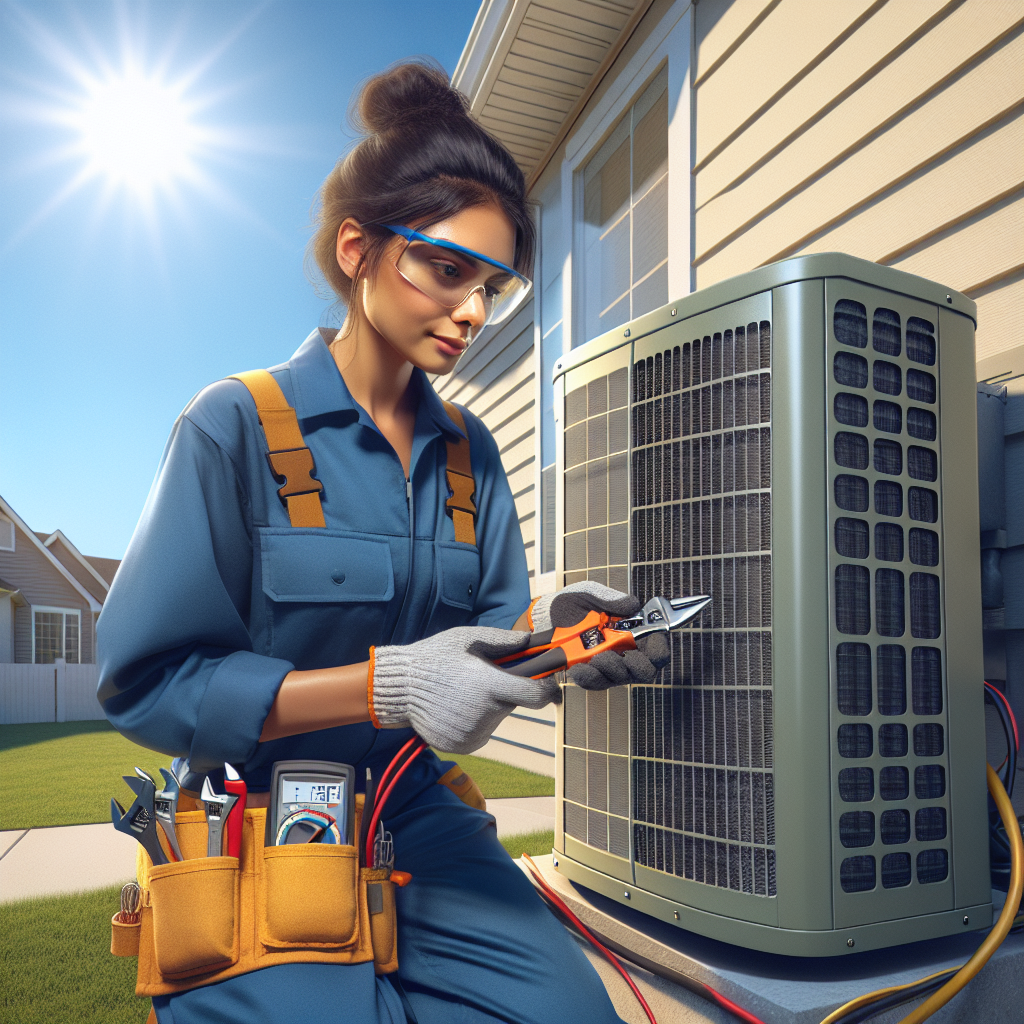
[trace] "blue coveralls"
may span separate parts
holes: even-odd
[[[419,394],[408,491],[400,460],[365,411],[353,400],[320,334],[314,331],[289,361],[271,371],[297,415],[321,482],[326,529],[293,528],[276,491],[253,401],[241,382],[225,379],[206,388],[191,402],[174,426],[146,506],[98,621],[99,699],[113,725],[143,746],[189,758],[192,770],[208,774],[219,791],[224,761],[238,767],[251,792],[267,791],[272,763],[290,758],[339,761],[379,774],[412,732],[358,724],[258,743],[265,719],[287,672],[363,662],[371,645],[405,644],[456,625],[511,626],[529,602],[525,556],[513,500],[494,439],[476,417],[466,412],[478,506],[477,548],[456,542],[452,522],[445,514],[445,435],[461,436],[421,370],[413,371]],[[159,1024],[227,1022],[386,1022],[577,1021],[591,1024],[618,1019],[594,970],[498,843],[492,816],[465,805],[436,781],[446,768],[428,751],[405,774],[388,801],[386,825],[393,835],[397,867],[410,872],[414,882],[397,893],[399,976],[375,977],[372,965],[283,964],[173,996],[154,998]]]

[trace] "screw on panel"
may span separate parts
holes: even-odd
[[[680,916],[678,911],[674,911],[674,919],[679,921],[680,917]]]
[[[946,298],[947,303],[952,304],[953,300],[952,301],[952,297],[949,293],[948,295],[947,293]]]
[[[629,328],[624,331],[624,337],[629,337],[631,333]]]
[[[968,926],[969,922],[969,917],[965,915],[963,918],[963,924]]]
[[[624,891],[624,898],[628,900],[629,899],[631,898],[631,895],[629,891]]]
[[[553,866],[556,867],[558,866],[558,862],[557,858],[553,858]]]
[[[674,308],[673,308],[670,315],[674,316],[677,314],[677,310]]]
[[[847,943],[848,947],[853,948],[855,945],[855,940],[851,938],[846,941],[848,942]]]

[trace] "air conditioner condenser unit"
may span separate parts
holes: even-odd
[[[572,880],[669,923],[731,943],[790,955],[827,956],[915,941],[990,925],[977,482],[974,302],[935,283],[838,253],[788,259],[694,293],[576,348],[556,365],[558,581],[597,580],[641,597],[710,594],[714,601],[693,626],[672,635],[672,660],[653,685],[589,692],[568,684],[558,716],[555,866]]]

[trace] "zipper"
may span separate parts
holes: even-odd
[[[388,643],[392,644],[399,627],[402,622],[408,600],[413,578],[415,541],[414,530],[414,508],[413,489],[411,477],[405,479],[406,489],[407,507],[409,516],[410,530],[410,543],[407,581],[401,607],[390,637]]]

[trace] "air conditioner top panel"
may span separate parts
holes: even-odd
[[[791,257],[722,281],[667,304],[586,343],[563,356],[556,362],[553,373],[554,380],[574,367],[590,361],[597,356],[677,322],[725,304],[787,284],[817,278],[848,278],[862,283],[897,292],[959,312],[977,323],[977,304],[963,294],[931,280],[838,252],[828,252]]]

